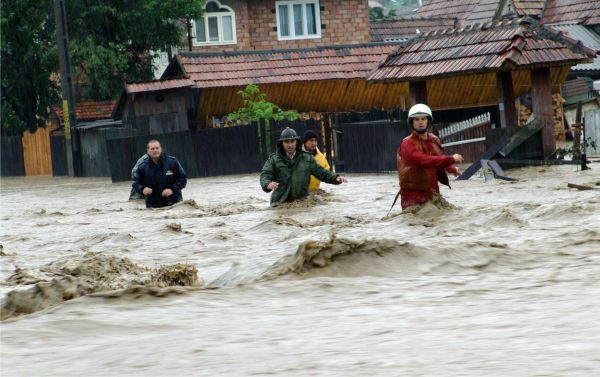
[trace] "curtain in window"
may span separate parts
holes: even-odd
[[[204,19],[200,19],[196,20],[196,38],[198,42],[206,42],[207,40],[206,36]]]
[[[279,8],[279,15],[280,31],[280,35],[285,37],[290,36],[290,29],[288,19],[289,21],[288,6],[286,5],[280,5]]]
[[[222,16],[222,27],[223,41],[232,41],[233,39],[233,26],[232,17],[230,16]]]
[[[312,35],[317,34],[316,16],[315,13],[315,4],[306,4],[306,8],[307,28],[307,34]]]
[[[208,22],[209,40],[212,42],[218,42],[219,40],[218,19],[218,17],[210,17],[208,18]]]
[[[300,4],[295,4],[293,5],[294,27],[294,32],[296,36],[300,36],[304,34],[303,28],[303,24],[302,5]]]

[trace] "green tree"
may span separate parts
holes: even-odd
[[[33,131],[39,126],[44,124],[50,105],[58,103],[59,99],[59,84],[51,78],[51,73],[58,71],[58,59],[56,43],[54,15],[52,1],[46,0],[37,1],[31,0],[2,0],[0,14],[1,40],[1,111],[2,135],[12,135],[23,131],[28,128]]]
[[[70,49],[77,101],[114,99],[122,89],[123,82],[152,80],[153,76],[152,57],[153,51],[164,51],[173,46],[180,46],[185,43],[186,30],[185,19],[200,17],[205,0],[68,0],[66,6]],[[2,64],[2,133],[7,134],[16,133],[25,126],[33,130],[47,119],[50,106],[59,103],[60,83],[58,79],[51,80],[59,70],[57,51],[53,0],[3,0],[1,4]]]
[[[239,120],[243,124],[248,124],[252,122],[256,122],[263,118],[267,121],[272,119],[277,120],[282,120],[286,119],[291,120],[296,120],[299,116],[298,112],[293,110],[284,111],[279,106],[267,101],[267,97],[266,93],[262,93],[258,85],[254,84],[248,84],[244,90],[238,91],[238,95],[242,98],[244,106],[236,111],[229,114],[228,119],[235,121]]]
[[[228,114],[228,118],[233,121],[238,121],[244,124],[249,124],[253,122],[257,122],[261,119],[265,120],[266,141],[270,141],[270,120],[276,120],[278,121],[286,119],[292,121],[298,119],[299,115],[297,111],[293,110],[284,111],[279,106],[267,101],[267,97],[266,93],[262,93],[258,85],[254,84],[248,84],[244,90],[238,91],[238,95],[242,98],[244,106],[236,111]],[[261,146],[261,132],[259,126],[258,130],[259,144]],[[270,143],[267,142],[267,154],[270,154]]]

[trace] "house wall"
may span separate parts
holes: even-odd
[[[237,51],[306,48],[322,46],[346,44],[353,44],[370,42],[370,26],[368,0],[320,0],[321,38],[278,41],[277,32],[277,23],[275,9],[275,0],[221,0],[221,4],[228,6],[235,10],[236,24],[237,44],[233,45],[201,46],[194,46],[193,51]]]

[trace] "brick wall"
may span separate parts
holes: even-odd
[[[237,44],[233,45],[205,46],[195,46],[194,51],[232,51],[304,48],[333,45],[365,43],[370,41],[370,26],[368,6],[368,0],[320,0],[321,38],[278,41],[276,28],[277,24],[275,9],[275,0],[222,0],[221,4],[230,6],[236,13],[236,22]]]

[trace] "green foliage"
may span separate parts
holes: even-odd
[[[267,96],[265,93],[261,93],[259,86],[255,84],[248,84],[244,90],[238,92],[243,101],[244,107],[243,107],[232,113],[228,114],[228,119],[235,121],[239,121],[243,124],[247,124],[258,121],[260,119],[265,119],[266,121],[275,120],[281,120],[285,119],[290,120],[294,120],[298,119],[299,115],[297,111],[291,110],[285,111],[276,105],[267,101]]]
[[[380,20],[384,19],[384,12],[382,7],[374,7],[369,9],[370,20],[373,21]]]
[[[205,0],[66,0],[67,24],[73,74],[77,101],[114,99],[123,88],[123,82],[145,81],[153,78],[152,55],[171,47],[184,45],[186,38],[185,18],[199,18]],[[5,0],[1,3],[2,101],[2,134],[17,133],[23,123],[32,131],[47,119],[50,107],[60,103],[60,83],[58,78],[51,80],[53,74],[59,73],[54,7],[54,0]],[[11,116],[21,121],[13,125],[6,123]]]
[[[59,102],[59,84],[51,79],[51,72],[58,72],[58,60],[52,2],[48,0],[5,0],[0,3],[1,51],[1,105],[2,135],[6,136],[17,134],[28,128],[33,131],[39,126],[43,125],[48,115],[48,109],[51,105]]]
[[[580,143],[579,147],[561,148],[557,148],[556,153],[557,158],[562,159],[566,156],[570,157],[574,160],[581,160],[583,154],[585,154],[586,149],[589,147],[595,150],[597,149],[597,145],[595,140],[589,137]]]

